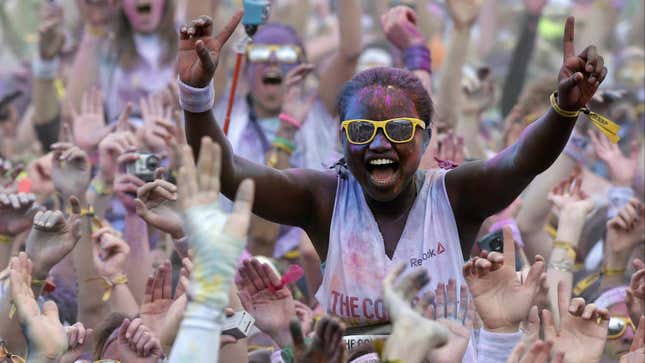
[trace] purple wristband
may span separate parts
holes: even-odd
[[[403,53],[403,58],[406,68],[411,71],[418,70],[424,70],[431,73],[431,60],[430,51],[428,47],[424,45],[420,44],[411,46],[405,49]]]

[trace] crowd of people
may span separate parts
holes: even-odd
[[[260,0],[7,0],[0,3],[0,301],[0,362],[87,362],[446,363],[645,362],[645,3],[639,0],[272,0],[258,28],[244,23]]]

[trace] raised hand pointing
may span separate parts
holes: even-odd
[[[566,110],[576,111],[585,106],[592,97],[607,74],[607,70],[604,66],[604,62],[603,57],[599,55],[596,47],[592,45],[587,47],[579,54],[575,56],[574,47],[574,29],[575,21],[574,17],[567,17],[563,38],[563,63],[558,76],[558,97],[557,101],[560,107]]]

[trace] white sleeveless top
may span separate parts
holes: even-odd
[[[389,270],[403,260],[406,265],[406,274],[416,268],[425,268],[432,279],[420,295],[430,289],[434,290],[439,282],[447,283],[451,277],[457,280],[457,293],[464,282],[462,271],[464,262],[456,223],[445,188],[445,170],[434,169],[420,172],[417,183],[423,183],[419,191],[391,260],[385,253],[384,242],[376,221],[365,200],[361,186],[348,171],[344,177],[339,175],[322,285],[315,295],[325,312],[339,317],[349,326],[364,326],[388,322],[389,318],[382,297],[382,282]],[[472,339],[463,362],[474,362],[475,356]]]

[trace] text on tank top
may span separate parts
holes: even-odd
[[[382,282],[389,270],[403,261],[406,265],[406,274],[417,268],[427,268],[431,281],[419,295],[430,289],[434,290],[439,282],[447,283],[450,278],[455,278],[458,286],[464,283],[461,271],[464,262],[456,223],[445,189],[445,170],[437,169],[421,172],[422,185],[408,216],[404,228],[391,260],[385,253],[383,238],[374,217],[365,200],[362,189],[350,172],[339,176],[336,196],[330,231],[329,244],[322,285],[316,293],[316,297],[325,311],[340,318],[349,326],[364,326],[386,323],[389,319],[382,297]]]

